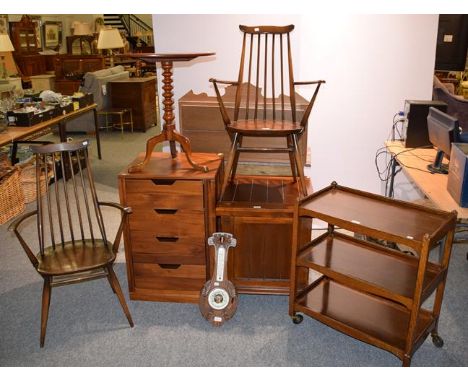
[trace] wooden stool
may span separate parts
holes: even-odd
[[[133,120],[132,109],[130,108],[106,108],[108,109],[103,109],[97,112],[99,116],[100,115],[104,115],[106,122],[106,126],[105,124],[106,130],[109,126],[108,121],[108,116],[118,115],[120,119],[120,129],[122,133],[122,137],[123,135],[124,125],[126,124],[130,124],[132,134],[133,132]],[[129,112],[130,117],[130,121],[128,122],[124,122],[124,115]],[[115,124],[113,124],[114,128]]]

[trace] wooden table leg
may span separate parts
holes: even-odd
[[[96,142],[97,146],[98,153],[98,157],[101,161],[102,158],[101,153],[100,136],[98,123],[98,119],[96,107],[95,109],[94,107],[93,111],[95,127]]]

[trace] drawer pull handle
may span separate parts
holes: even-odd
[[[173,185],[175,182],[175,180],[167,179],[152,179],[152,182],[156,185]]]
[[[173,215],[174,214],[179,210],[176,209],[154,209],[155,212],[159,214]]]
[[[160,268],[167,269],[177,269],[182,265],[180,264],[158,264]]]
[[[179,240],[179,238],[177,237],[168,237],[160,236],[156,236],[156,239],[161,242],[175,242]]]

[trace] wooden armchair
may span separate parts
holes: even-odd
[[[8,227],[14,232],[36,271],[41,275],[44,281],[43,285],[40,346],[44,345],[52,287],[86,281],[104,277],[108,279],[112,289],[116,294],[131,327],[134,325],[118,280],[113,270],[113,265],[117,253],[124,224],[131,210],[116,203],[98,201],[87,152],[88,140],[76,143],[62,143],[31,147],[36,157],[36,191],[44,195],[37,197],[37,209],[20,217]],[[113,245],[107,238],[101,206],[115,207],[120,211],[121,219]],[[39,251],[36,255],[19,231],[20,224],[32,216],[36,215]],[[50,186],[45,174],[53,174],[55,182]],[[57,181],[60,172],[63,180]]]
[[[294,29],[294,25],[282,26],[249,26],[239,25],[240,29],[243,33],[243,39],[238,81],[225,81],[214,79],[210,79],[214,86],[225,127],[230,135],[232,144],[227,163],[222,189],[222,195],[228,183],[234,179],[240,152],[256,152],[260,153],[283,152],[289,153],[292,175],[295,182],[299,177],[299,190],[303,196],[307,194],[298,140],[306,128],[308,119],[323,80],[300,82],[294,80],[292,58],[290,42],[290,32]],[[316,85],[315,90],[300,122],[296,121],[295,85]],[[286,146],[281,148],[275,147],[242,147],[243,136],[264,137],[284,137]],[[237,86],[233,122],[229,117],[221,97],[218,84]],[[255,94],[251,94],[249,89],[244,93],[241,85],[245,82],[255,84]],[[267,100],[269,94],[273,102],[273,108],[272,113],[267,113]],[[286,116],[285,105],[289,100],[291,117],[288,121]],[[259,94],[261,87],[265,93],[263,97]],[[289,99],[285,98],[285,91],[289,91]]]

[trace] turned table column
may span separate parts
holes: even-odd
[[[177,158],[176,142],[179,143],[186,156],[188,161],[193,168],[197,170],[207,172],[208,168],[205,166],[201,166],[194,162],[191,158],[192,153],[189,139],[175,131],[175,120],[173,94],[173,65],[174,61],[190,61],[201,56],[211,56],[215,53],[183,53],[167,54],[141,53],[139,54],[127,54],[119,56],[129,57],[153,63],[160,62],[163,70],[163,87],[162,101],[164,113],[162,117],[164,121],[161,133],[151,138],[147,142],[145,159],[142,162],[132,166],[128,169],[129,173],[140,172],[150,159],[153,150],[156,144],[166,141],[169,141],[171,156]]]

